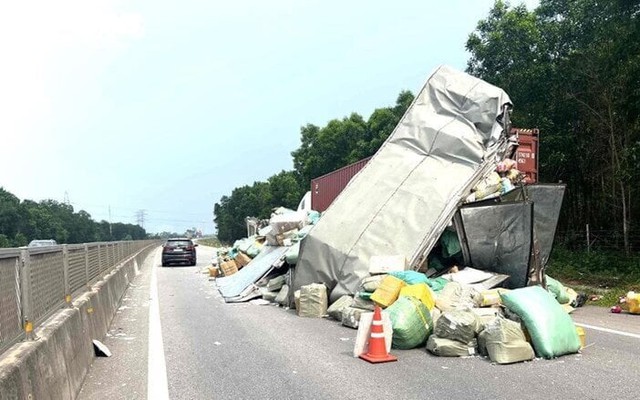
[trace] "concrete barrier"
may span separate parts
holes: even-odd
[[[131,281],[135,277],[136,269],[156,246],[142,250],[123,262],[86,292],[73,301],[72,308],[62,309],[34,331],[36,340],[16,344],[0,356],[0,400],[15,399],[75,399],[80,391],[84,378],[88,372],[94,357],[92,339],[104,340],[110,324]]]

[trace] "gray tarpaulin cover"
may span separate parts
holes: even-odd
[[[534,204],[530,202],[508,202],[496,204],[463,206],[459,209],[462,222],[463,238],[460,243],[467,249],[469,259],[466,264],[478,269],[491,271],[511,276],[506,282],[505,286],[512,289],[524,287],[528,282],[533,241],[533,222]]]
[[[548,261],[551,252],[566,187],[564,184],[538,184],[524,186],[522,189],[514,190],[503,196],[504,200],[523,200],[527,199],[534,203],[534,228],[540,251],[540,264],[545,267]]]
[[[495,163],[505,154],[508,144],[501,122],[503,109],[511,101],[504,91],[472,76],[444,66],[438,68],[430,77],[388,139],[363,169],[355,176],[327,210],[314,228],[302,243],[301,250],[293,281],[294,290],[313,282],[325,283],[331,290],[332,302],[345,294],[355,294],[362,278],[368,275],[368,260],[375,255],[405,255],[414,269],[421,264],[454,214],[460,202],[480,179],[495,168]]]
[[[466,265],[512,276],[507,282],[508,288],[518,288],[530,284],[530,280],[535,268],[540,268],[539,276],[543,274],[551,252],[557,224],[566,186],[561,184],[537,184],[515,189],[500,198],[469,204],[462,207],[457,215],[460,241]],[[537,243],[540,254],[540,266],[532,265],[531,253],[534,237]]]
[[[246,292],[244,291],[259,280],[273,268],[273,264],[277,262],[289,249],[289,247],[283,247],[265,246],[259,255],[243,268],[236,273],[227,277],[221,277],[216,280],[217,285],[220,292],[227,302],[242,301],[250,299],[248,298],[235,298]]]

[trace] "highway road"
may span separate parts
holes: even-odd
[[[201,271],[212,259],[214,249],[199,245],[197,267],[160,267],[159,249],[147,259],[124,298],[105,341],[113,356],[96,358],[81,390],[79,399],[367,399],[426,399],[430,398],[473,399],[633,399],[640,393],[640,316],[610,314],[607,309],[584,307],[573,312],[574,321],[586,327],[587,346],[581,353],[552,360],[537,359],[530,362],[507,365],[495,365],[481,357],[457,358],[439,358],[427,353],[424,348],[403,351],[393,350],[399,362],[373,365],[351,356],[356,331],[331,320],[299,318],[294,312],[273,305],[225,304],[211,281]]]

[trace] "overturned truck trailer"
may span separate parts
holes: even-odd
[[[467,74],[442,65],[432,74],[388,139],[362,170],[354,177],[326,211],[320,221],[303,241],[293,279],[293,290],[314,282],[324,283],[331,291],[331,301],[335,300],[342,295],[355,293],[362,278],[368,275],[368,263],[373,255],[404,254],[413,269],[420,267],[472,187],[488,174],[505,155],[511,153],[515,144],[506,134],[505,123],[508,119],[509,97],[503,90]]]

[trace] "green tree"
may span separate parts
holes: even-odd
[[[306,190],[301,187],[294,171],[282,171],[279,173],[272,176],[268,179],[270,194],[270,204],[271,208],[281,206],[292,209],[296,209],[300,201]]]
[[[20,200],[14,195],[0,187],[0,234],[4,234],[8,241],[8,238],[13,238],[18,231],[20,219]],[[8,247],[11,243],[1,246],[4,247]]]

